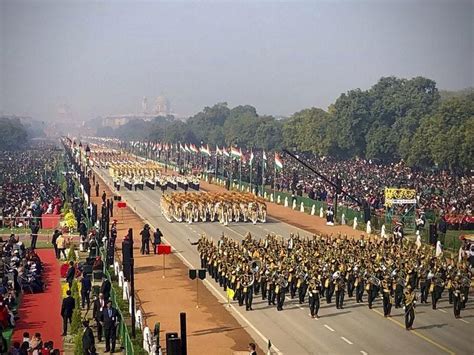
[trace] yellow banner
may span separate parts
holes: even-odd
[[[417,204],[416,194],[416,189],[396,188],[385,188],[385,205],[390,206],[393,204]]]

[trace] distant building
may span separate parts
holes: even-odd
[[[149,121],[159,116],[174,116],[171,110],[171,106],[169,101],[166,97],[162,96],[158,96],[154,107],[152,112],[149,112],[148,105],[148,101],[147,97],[143,97],[141,107],[142,113],[122,114],[110,115],[102,119],[102,126],[116,128],[126,124],[131,121],[136,120],[140,120]]]
[[[170,114],[171,114],[170,102],[167,98],[162,96],[158,96],[156,100],[156,104],[154,113],[159,116],[166,116]]]

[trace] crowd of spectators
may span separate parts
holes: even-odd
[[[429,210],[445,218],[448,223],[474,224],[474,218],[472,214],[474,180],[471,173],[457,173],[438,169],[424,170],[410,167],[402,161],[391,163],[384,163],[376,161],[361,159],[341,160],[330,157],[321,157],[306,153],[297,153],[297,155],[323,175],[335,183],[338,176],[341,180],[342,190],[360,201],[365,200],[375,211],[384,209],[384,191],[385,187],[415,189],[417,193],[417,205],[418,217]],[[275,186],[277,191],[284,191],[297,196],[305,196],[317,200],[333,203],[336,189],[321,178],[307,169],[290,157],[282,154],[283,162],[283,170],[277,172],[275,180],[274,159],[274,154],[267,152],[267,159],[264,173],[266,185]],[[201,157],[186,160],[193,169],[200,170],[205,170],[211,173],[215,173],[215,164],[217,160],[219,175],[225,170],[225,177],[237,180],[242,176],[242,181],[248,182],[250,178],[249,154],[247,153],[246,162],[240,166],[235,160],[232,164],[229,158],[224,159],[224,170],[222,157],[205,159]],[[262,152],[254,152],[254,160],[252,166],[252,183],[257,186],[262,184]],[[356,209],[361,208],[355,201],[345,196],[340,196],[338,203]],[[184,166],[184,159],[181,159],[181,166]]]
[[[53,341],[46,341],[44,342],[40,333],[35,333],[31,338],[28,332],[23,332],[23,338],[21,342],[14,342],[11,347],[9,354],[14,355],[30,355],[28,354],[37,355],[59,355],[60,353],[59,349],[55,349]]]
[[[7,347],[7,339],[3,335],[3,331],[15,327],[16,322],[19,318],[17,312],[19,297],[21,292],[36,293],[44,292],[45,284],[43,278],[43,265],[39,256],[33,249],[28,248],[12,233],[6,242],[0,237],[0,278],[1,282],[0,287],[0,353],[21,354],[56,354],[52,342],[43,342],[39,333],[37,333],[30,339],[29,334],[25,332],[23,342],[15,342],[8,353]],[[50,352],[45,352],[45,348]]]
[[[58,186],[54,179],[57,162],[60,153],[53,144],[38,147],[23,151],[1,152],[0,157],[0,191],[0,227],[29,227],[32,220],[37,220],[41,225],[41,217],[48,215],[60,214],[63,199],[60,186]]]

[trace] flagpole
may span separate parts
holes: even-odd
[[[261,193],[262,197],[264,197],[264,193],[265,189],[264,191],[265,181],[265,159],[263,159],[263,153],[262,155],[262,188]]]
[[[239,161],[239,191],[241,191],[242,175],[242,168],[241,170],[242,164],[241,165],[242,161],[242,156],[240,156]]]
[[[273,191],[273,199],[276,204],[276,177],[277,173],[276,164],[274,161],[274,174]]]
[[[250,164],[250,192],[253,193],[252,184],[252,174],[253,162],[251,159]],[[253,152],[252,150],[251,153],[251,157],[252,159]]]

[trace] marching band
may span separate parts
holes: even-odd
[[[234,192],[224,193],[202,192],[200,193],[181,193],[163,194],[161,200],[162,213],[168,221],[186,222],[190,223],[195,222],[219,221],[221,224],[226,225],[230,222],[251,222],[255,224],[258,222],[266,223],[266,206],[265,201],[261,198],[249,193]]]
[[[302,238],[297,235],[291,235],[288,241],[271,234],[261,239],[255,239],[249,234],[240,242],[223,235],[217,243],[203,235],[197,243],[202,267],[207,269],[209,273],[225,290],[229,288],[233,293],[233,299],[238,301],[240,305],[246,304],[246,310],[252,310],[253,295],[259,295],[271,305],[276,305],[279,312],[283,309],[287,293],[291,299],[297,299],[299,304],[304,304],[307,294],[311,318],[319,317],[320,302],[323,297],[329,305],[335,296],[336,308],[343,310],[345,295],[359,303],[363,302],[364,290],[367,295],[368,307],[372,308],[377,297],[381,296],[385,317],[391,317],[392,306],[399,308],[404,307],[407,330],[412,329],[418,292],[422,303],[428,303],[428,293],[432,295],[432,306],[435,310],[438,301],[447,293],[449,303],[453,305],[454,314],[457,319],[467,302],[472,277],[467,261],[434,257],[432,249],[428,246],[419,247],[407,241],[401,243],[394,238],[388,239],[370,239],[362,237],[358,240],[345,237],[317,236],[310,238]]]

